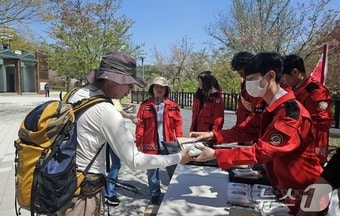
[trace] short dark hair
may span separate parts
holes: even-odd
[[[305,64],[304,66],[304,61],[300,56],[293,54],[288,55],[284,56],[283,61],[283,74],[289,74],[290,76],[290,72],[295,68],[301,72],[304,73],[306,73]]]
[[[271,70],[275,71],[276,75],[275,81],[278,83],[280,82],[282,74],[282,70],[283,62],[282,56],[277,53],[273,52],[264,52],[256,54],[254,57],[251,58],[249,62],[245,67],[244,72],[245,76],[246,76],[257,73],[261,73],[263,77],[267,72]]]
[[[240,52],[234,55],[231,62],[232,69],[237,71],[241,69],[242,67],[243,69],[248,62],[251,57],[255,56],[253,54],[249,52],[243,51],[244,52]]]

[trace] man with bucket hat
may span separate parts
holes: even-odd
[[[141,120],[136,124],[136,144],[138,149],[143,152],[152,155],[166,155],[168,153],[164,147],[162,142],[175,142],[177,137],[183,136],[182,125],[183,123],[179,105],[175,102],[169,99],[170,87],[168,81],[163,77],[156,77],[153,81],[148,91],[150,98],[143,102],[140,107],[137,114],[137,118]],[[158,204],[160,199],[161,190],[160,189],[159,168],[148,168],[147,173],[148,181],[152,204]],[[172,166],[167,166],[166,169],[169,176],[171,178],[177,165]]]
[[[189,161],[189,157],[186,150],[177,154],[165,155],[158,155],[144,154],[137,150],[133,136],[127,127],[120,113],[112,103],[107,102],[103,102],[94,105],[89,108],[77,118],[77,151],[76,162],[79,170],[84,170],[87,165],[99,150],[102,144],[107,143],[113,151],[122,161],[127,166],[132,169],[150,169],[170,166],[179,163],[184,163]],[[103,56],[99,68],[86,76],[89,84],[80,89],[70,97],[69,102],[75,103],[83,99],[99,95],[107,97],[111,99],[120,99],[129,94],[135,83],[142,88],[146,86],[145,82],[140,78],[136,76],[136,61],[126,54],[119,52],[110,52]],[[78,196],[73,198],[72,202],[63,207],[58,213],[58,215],[104,215],[103,203],[104,199],[102,189],[89,196]],[[105,152],[103,149],[96,158],[89,171],[91,175],[103,176],[105,173]]]

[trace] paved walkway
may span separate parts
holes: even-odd
[[[10,216],[15,215],[15,209],[14,205],[15,201],[14,160],[15,149],[13,145],[16,138],[17,140],[17,133],[21,122],[29,110],[30,110],[42,102],[53,99],[58,100],[58,93],[54,92],[51,92],[51,96],[47,98],[42,95],[38,95],[34,93],[24,93],[21,97],[15,94],[5,93],[0,93],[0,177],[0,216]],[[143,195],[137,195],[125,190],[118,189],[118,195],[121,200],[121,204],[115,208],[111,207],[109,210],[111,215],[124,215],[135,216],[142,215],[148,203],[150,197],[148,191],[148,186],[145,171],[135,170],[131,170],[123,165],[119,173],[119,178],[125,182],[132,184],[138,187],[142,190]],[[191,110],[182,109],[182,111],[184,126],[184,133],[187,134],[189,130],[189,125],[191,121]],[[232,113],[226,112],[225,117],[225,128],[231,127],[235,121],[235,115]],[[164,193],[169,182],[165,169],[160,171],[162,182],[162,190]],[[131,131],[134,132],[134,125],[127,120],[127,122],[130,126]],[[336,130],[332,129],[332,133],[336,134],[340,136],[340,130]],[[30,215],[28,211],[22,210],[22,216]],[[334,142],[339,142],[339,139],[333,139]]]
[[[18,138],[17,133],[21,122],[29,111],[42,102],[49,100],[58,100],[59,94],[52,91],[49,98],[44,97],[44,95],[38,95],[34,93],[25,93],[21,96],[11,93],[0,93],[0,177],[0,215],[7,216],[15,215],[15,211],[14,202],[15,204],[14,157],[15,155],[14,140]],[[142,190],[143,195],[137,195],[131,192],[121,189],[117,190],[121,203],[118,207],[108,209],[112,215],[142,215],[148,203],[150,198],[148,190],[148,185],[145,171],[135,170],[131,170],[123,164],[118,177],[125,182],[135,185]],[[184,120],[184,132],[188,134],[191,115],[191,110],[182,109],[182,113]],[[161,170],[160,174],[162,181],[162,192],[165,192],[169,179],[165,170]],[[232,125],[236,119],[234,114],[226,115],[226,124],[228,121],[228,125]],[[128,120],[125,122],[130,125],[131,132],[134,132],[134,125]],[[22,210],[21,212],[23,216],[30,215],[28,211]]]

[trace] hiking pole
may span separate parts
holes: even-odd
[[[114,184],[118,187],[120,187],[124,189],[132,192],[136,194],[143,195],[141,192],[141,190],[135,186],[127,183],[124,183],[118,180],[110,178],[106,178],[106,181]]]

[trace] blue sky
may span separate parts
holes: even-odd
[[[131,19],[134,23],[129,32],[132,34],[132,41],[134,45],[141,44],[145,44],[143,49],[146,54],[144,61],[145,65],[154,63],[151,50],[154,46],[164,55],[168,55],[171,44],[179,44],[183,37],[187,36],[194,45],[195,50],[199,50],[208,47],[207,43],[212,42],[212,38],[206,33],[205,29],[208,25],[216,21],[219,12],[224,11],[229,11],[231,4],[231,0],[123,0],[118,15],[124,15]],[[331,0],[330,8],[336,9],[340,10],[340,0]],[[35,29],[40,29],[39,34],[45,35],[43,31],[48,29],[45,24],[38,25],[36,22]],[[295,1],[305,1],[303,0],[292,0]]]
[[[211,41],[211,37],[209,37],[205,30],[208,25],[215,20],[215,18],[219,12],[228,8],[229,1],[221,0],[124,0],[119,14],[123,14],[135,22],[129,32],[133,34],[132,38],[133,44],[139,44],[144,43],[145,45],[143,50],[147,53],[145,60],[145,64],[154,63],[150,51],[154,45],[164,55],[168,54],[169,48],[172,44],[178,44],[184,36],[187,36],[194,45],[195,49],[198,50],[208,46],[204,43]]]
[[[147,54],[145,58],[145,64],[152,64],[153,62],[151,51],[150,51],[154,45],[163,55],[169,55],[169,47],[173,44],[179,44],[182,38],[186,36],[191,39],[190,41],[194,43],[195,51],[209,46],[205,42],[212,42],[212,38],[207,33],[205,29],[209,24],[214,22],[219,12],[224,11],[228,11],[231,6],[231,0],[123,0],[119,14],[123,14],[135,22],[129,32],[133,34],[132,38],[133,44],[138,44],[145,43],[144,50]],[[340,9],[340,0],[331,0],[329,7],[335,9]],[[294,1],[305,2],[304,0],[292,0]]]

